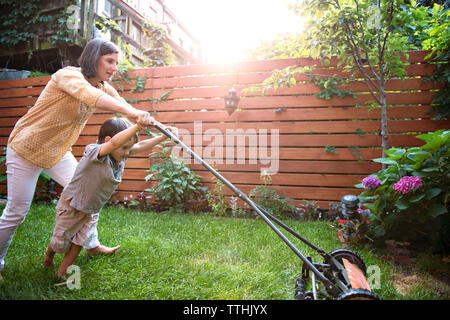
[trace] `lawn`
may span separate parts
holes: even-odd
[[[194,300],[198,299],[213,300],[294,300],[294,285],[301,272],[301,261],[261,219],[241,219],[219,218],[204,214],[184,214],[144,212],[120,208],[104,208],[100,216],[99,235],[102,244],[110,246],[120,244],[121,248],[112,256],[97,256],[89,259],[84,250],[74,263],[81,269],[80,289],[70,289],[65,286],[57,286],[56,268],[44,270],[42,264],[43,255],[54,227],[54,205],[33,205],[25,221],[17,230],[6,259],[6,266],[2,273],[4,279],[0,284],[0,299],[53,299],[58,300],[71,299],[107,299]],[[356,249],[364,259],[367,266],[376,264],[381,270],[381,288],[373,290],[385,299],[449,299],[436,292],[435,288],[421,285],[401,294],[394,284],[397,274],[393,272],[392,262],[383,261],[378,254],[367,249]],[[335,231],[325,222],[300,222],[287,219],[287,224],[318,246],[327,251],[341,247]],[[319,263],[318,255],[287,233],[288,238],[306,255],[310,255]],[[59,254],[55,260],[57,266],[62,258]]]

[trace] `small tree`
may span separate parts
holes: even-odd
[[[296,13],[301,15],[305,21],[305,32],[300,44],[302,48],[296,52],[303,53],[307,52],[311,58],[320,58],[324,64],[329,63],[329,57],[336,56],[338,60],[337,66],[343,68],[347,75],[336,82],[336,76],[331,76],[330,80],[337,84],[345,82],[341,80],[363,81],[374,100],[372,106],[381,108],[381,133],[383,154],[389,148],[387,119],[386,82],[389,78],[397,77],[403,80],[406,74],[404,67],[409,56],[403,52],[415,48],[408,40],[408,35],[404,34],[402,27],[410,21],[408,8],[412,8],[408,0],[304,0],[300,2],[298,0],[291,7]],[[263,90],[284,85],[291,86],[295,84],[295,75],[302,73],[317,76],[314,72],[315,68],[293,66],[277,72],[263,82]],[[319,75],[324,78],[330,75]]]

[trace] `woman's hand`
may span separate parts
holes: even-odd
[[[134,118],[136,119],[136,123],[142,127],[140,128],[144,128],[148,126],[154,126],[157,122],[148,112],[141,110],[135,110]]]

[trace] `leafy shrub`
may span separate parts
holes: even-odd
[[[339,211],[334,220],[330,225],[337,230],[342,232],[342,235],[345,241],[350,244],[356,244],[365,240],[367,235],[362,231],[366,225],[370,223],[367,217],[370,211],[369,209],[364,210],[360,208],[357,209],[358,215],[352,216],[346,216],[342,214],[342,211]]]
[[[423,33],[418,33],[419,38],[423,39],[422,46],[423,49],[433,51],[424,59],[429,59],[429,62],[434,64],[436,68],[431,76],[425,77],[424,81],[430,81],[443,87],[433,95],[432,106],[428,112],[432,113],[436,112],[436,118],[439,119],[450,116],[450,66],[448,62],[450,57],[449,42],[450,44],[450,11],[448,7],[449,6],[434,4],[432,9],[428,9],[430,18],[425,25]]]
[[[206,197],[207,197],[208,204],[212,211],[212,212],[215,216],[219,216],[222,217],[227,215],[228,204],[227,204],[223,190],[224,184],[222,181],[214,177],[212,181],[216,184],[213,191],[207,191]]]
[[[167,209],[184,210],[188,201],[196,198],[199,194],[200,178],[196,173],[189,169],[183,159],[176,158],[171,155],[167,155],[172,147],[164,147],[150,154],[150,158],[155,160],[150,169],[145,171],[151,173],[145,177],[146,182],[151,179],[157,183],[150,188],[144,190],[152,194],[146,198],[155,198],[163,209]]]
[[[365,188],[359,197],[364,206],[372,211],[369,217],[370,223],[364,226],[365,232],[378,243],[387,239],[413,242],[424,246],[434,244],[436,250],[448,250],[448,242],[444,242],[449,235],[450,228],[448,228],[449,219],[448,206],[450,171],[449,157],[450,153],[450,131],[440,130],[436,132],[415,136],[426,142],[423,146],[406,149],[400,148],[392,148],[386,151],[387,158],[379,158],[372,161],[387,164],[386,168],[363,180],[363,183],[356,186]]]
[[[299,205],[297,209],[300,220],[305,221],[313,221],[317,220],[321,218],[322,211],[320,209],[317,205],[317,201],[311,201],[303,200],[304,203]]]
[[[246,210],[239,206],[238,201],[239,198],[235,196],[232,196],[230,200],[230,204],[231,214],[232,217],[237,217],[237,218],[241,217],[245,217],[247,215]]]
[[[264,185],[259,185],[252,189],[249,195],[252,200],[257,204],[263,208],[276,217],[280,217],[287,213],[289,215],[295,215],[296,209],[290,198],[284,197],[279,194],[280,189],[275,187],[270,187],[271,181],[271,177],[263,172],[260,177]]]

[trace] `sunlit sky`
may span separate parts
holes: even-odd
[[[277,33],[301,31],[301,21],[299,16],[295,15],[293,11],[288,9],[288,4],[292,3],[292,0],[165,0],[165,3],[184,25],[203,45],[203,50],[207,63],[230,63],[243,60],[246,49],[255,47],[261,39],[268,40],[273,39]]]

